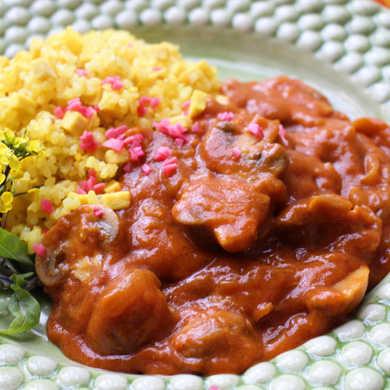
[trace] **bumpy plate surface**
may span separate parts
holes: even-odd
[[[69,25],[82,33],[92,29],[122,28],[150,41],[168,40],[180,44],[183,54],[194,59],[205,58],[218,67],[221,78],[232,77],[242,80],[261,79],[283,73],[298,77],[318,88],[330,99],[336,108],[345,112],[352,118],[363,116],[375,116],[390,121],[390,12],[368,0],[276,0],[131,0],[127,1],[75,0],[0,0],[0,53],[10,57],[27,47],[32,36],[44,37]],[[366,299],[351,321],[326,336],[316,338],[297,349],[283,354],[272,361],[256,365],[240,376],[226,374],[203,378],[191,375],[180,375],[168,377],[126,375],[91,369],[69,361],[46,339],[44,326],[50,306],[45,300],[41,322],[34,331],[17,336],[0,339],[0,389],[51,390],[62,389],[131,390],[201,390],[216,386],[221,390],[239,389],[244,390],[301,390],[308,389],[381,390],[390,387],[390,274]],[[0,300],[0,318],[5,315],[4,302]]]

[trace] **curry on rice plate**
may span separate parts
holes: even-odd
[[[48,337],[70,358],[88,365],[123,372],[158,374],[194,373],[199,374],[240,373],[255,363],[267,360],[345,321],[369,288],[377,284],[390,270],[390,128],[380,120],[363,118],[352,122],[345,115],[334,110],[324,96],[298,80],[282,76],[263,82],[242,83],[230,79],[221,84],[214,68],[203,61],[194,64],[181,58],[176,47],[166,43],[149,45],[123,32],[93,32],[82,36],[69,29],[42,42],[34,41],[29,52],[20,53],[12,60],[1,59],[0,90],[0,124],[42,142],[47,152],[33,164],[23,163],[24,174],[17,185],[40,187],[17,198],[6,225],[36,252],[36,271],[53,303],[47,327]]]

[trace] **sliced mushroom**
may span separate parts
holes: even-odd
[[[362,266],[346,276],[343,280],[330,287],[321,287],[313,289],[306,293],[304,299],[309,311],[315,311],[317,310],[325,312],[332,316],[345,315],[351,312],[362,300],[366,292],[369,279],[369,268],[366,266]]]
[[[198,180],[189,184],[185,190],[182,197],[175,205],[172,210],[173,216],[177,222],[184,225],[204,228],[213,234],[219,244],[228,252],[236,252],[243,251],[249,248],[256,238],[258,228],[265,220],[269,211],[270,197],[256,190],[255,186],[241,180],[211,178]]]
[[[118,235],[120,222],[115,212],[107,206],[101,205],[97,206],[103,210],[103,215],[99,217],[94,214],[95,205],[84,205],[75,211],[60,219],[55,226],[46,233],[42,241],[46,251],[43,257],[37,256],[36,261],[36,271],[38,276],[45,286],[54,286],[59,284],[79,262],[87,256],[92,257],[99,253],[106,251]]]

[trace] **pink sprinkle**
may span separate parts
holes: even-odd
[[[81,149],[86,151],[90,153],[94,152],[99,146],[99,142],[95,140],[94,136],[92,132],[84,131],[83,135],[79,137],[81,141],[79,145]]]
[[[135,134],[124,139],[125,146],[126,145],[133,144],[138,146],[141,145],[144,139],[144,137],[142,134],[138,133],[139,134]]]
[[[130,43],[126,45],[128,48],[132,48],[133,46],[134,45]]]
[[[177,158],[175,157],[171,157],[173,158],[168,159],[163,162],[163,166],[165,166],[175,164],[177,163]]]
[[[100,112],[101,110],[99,106],[97,104],[96,106],[95,104],[94,109],[96,112]]]
[[[54,210],[54,208],[52,202],[43,198],[41,200],[41,209],[45,212],[49,214],[51,214]]]
[[[77,189],[77,194],[79,194],[83,195],[87,194],[87,192],[79,187]]]
[[[94,215],[98,217],[100,217],[104,214],[104,210],[100,207],[99,206],[95,206],[93,212]]]
[[[80,194],[86,194],[90,191],[94,191],[96,194],[100,194],[102,192],[106,185],[106,183],[98,183],[96,175],[97,175],[95,171],[93,169],[89,169],[88,174],[88,179],[85,181],[80,181],[78,184],[77,193]]]
[[[44,234],[46,234],[47,233],[49,229],[43,229],[40,231]]]
[[[264,137],[263,131],[261,127],[258,124],[254,123],[250,123],[247,128],[249,132],[250,132],[254,135],[261,139]]]
[[[217,116],[218,119],[222,121],[232,121],[234,118],[234,113],[227,111],[220,113]]]
[[[157,151],[155,157],[154,155],[154,160],[157,161],[163,161],[170,157],[170,156],[172,153],[171,149],[169,147],[165,146],[161,146]]]
[[[102,193],[104,188],[105,188],[106,184],[107,183],[98,183],[93,186],[93,190],[97,195]]]
[[[189,111],[187,110],[186,110],[182,113],[186,116],[190,115],[189,114]]]
[[[145,106],[141,105],[140,104],[137,108],[137,112],[139,117],[143,117],[145,116],[147,112],[147,108]]]
[[[63,108],[58,106],[58,107],[55,108],[53,112],[55,116],[59,119],[62,119],[64,116],[66,111],[67,110]]]
[[[153,69],[152,67],[153,71],[158,71],[162,70],[162,67],[153,67]]]
[[[77,111],[81,113],[82,115],[88,119],[91,119],[95,111],[92,107],[82,106],[78,109],[72,111]]]
[[[162,170],[162,174],[166,177],[170,177],[176,169],[177,168],[177,164],[175,163],[173,164],[171,164],[163,166],[161,172]]]
[[[68,105],[76,104],[78,104],[76,103],[81,104],[81,102],[80,98],[74,98],[68,101]]]
[[[192,128],[192,132],[197,133],[200,131],[199,125],[197,121],[193,126]]]
[[[141,169],[146,176],[149,176],[152,170],[150,166],[147,164],[143,164],[141,168]]]
[[[184,143],[184,140],[181,138],[175,138],[175,143],[180,147],[182,147]]]
[[[137,108],[137,112],[140,117],[141,117],[145,116],[147,112],[147,107],[146,109],[145,105],[150,105],[151,108],[155,109],[159,104],[161,100],[160,98],[154,97],[154,98],[147,96],[141,96],[139,100],[139,104]]]
[[[283,126],[283,125],[280,124],[279,127],[279,134],[284,142],[287,143],[288,143],[288,140],[286,138],[287,131],[286,130]]]
[[[150,101],[150,105],[154,110],[160,103],[161,99],[156,97],[155,97]]]
[[[123,170],[128,173],[131,171],[131,164],[132,163],[128,162],[123,166]]]
[[[150,104],[150,103],[152,99],[153,98],[146,96],[141,96],[139,100],[139,104],[141,105]]]
[[[79,76],[82,77],[88,77],[88,75],[89,75],[87,71],[83,69],[76,69],[75,73]]]
[[[110,129],[106,131],[105,136],[106,139],[115,138],[117,138],[125,133],[128,129],[129,128],[125,125],[123,125],[116,128],[110,128]]]
[[[123,149],[124,145],[124,141],[113,138],[111,138],[109,139],[103,143],[101,144],[107,148],[120,152]]]
[[[236,146],[232,149],[233,154],[233,158],[236,160],[240,158],[241,154],[241,150]]]
[[[110,84],[112,89],[115,90],[119,90],[123,88],[124,86],[120,79],[120,76],[109,76],[107,77],[101,81],[101,85],[108,84]]]
[[[219,387],[214,385],[210,386],[208,390],[219,390]]]
[[[129,151],[130,155],[130,159],[133,161],[139,161],[140,157],[142,157],[144,154],[144,152],[141,146],[135,146],[133,145],[131,149]]]
[[[45,254],[45,247],[41,244],[34,243],[33,245],[33,249],[35,253],[39,256],[43,257]]]
[[[67,104],[67,107],[56,107],[53,112],[57,117],[57,118],[62,119],[67,111],[75,111],[81,113],[85,118],[90,119],[96,111],[94,108],[85,106],[81,103],[80,98],[75,98],[70,100],[69,100]]]
[[[189,108],[190,104],[190,100],[188,100],[184,102],[183,103],[181,106],[182,110],[187,110]]]
[[[168,135],[169,133],[169,128],[171,125],[169,119],[165,118],[159,123],[157,122],[153,122],[152,125],[154,127],[159,131],[163,133]]]

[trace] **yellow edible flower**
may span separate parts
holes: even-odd
[[[0,142],[0,163],[3,165],[8,165],[8,160],[7,153],[9,150],[9,148],[4,144]]]
[[[20,164],[19,160],[15,155],[13,151],[9,149],[7,153],[8,163],[11,169],[15,170],[15,171],[20,169]]]
[[[5,213],[12,209],[13,196],[12,193],[7,191],[8,192],[4,192],[0,197],[0,213]]]

